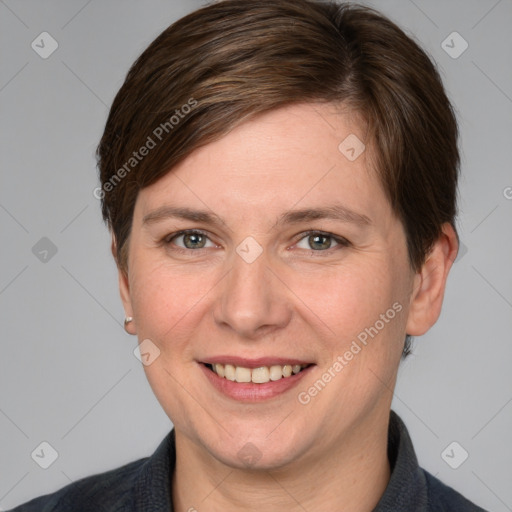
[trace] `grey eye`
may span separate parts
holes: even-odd
[[[308,235],[301,239],[297,245],[297,247],[308,250],[325,250],[330,249],[333,245],[333,243],[338,244],[334,239],[332,235],[318,233]]]
[[[205,248],[209,240],[207,236],[200,232],[189,232],[185,233],[181,233],[176,235],[169,241],[175,244],[176,246],[187,249],[198,249]],[[215,245],[210,241],[211,246]],[[181,243],[177,241],[182,240]]]

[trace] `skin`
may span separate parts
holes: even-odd
[[[422,335],[435,323],[440,313],[446,280],[458,248],[456,235],[448,223],[419,272],[410,268],[403,225],[394,214],[371,164],[371,145],[354,161],[349,161],[337,148],[350,133],[365,141],[364,127],[356,115],[333,105],[294,104],[248,120],[221,139],[195,151],[158,182],[140,191],[135,206],[127,270],[119,270],[120,291],[126,315],[135,318],[126,328],[141,340],[150,339],[161,353],[145,370],[153,391],[176,428],[177,464],[172,484],[175,509],[180,512],[191,510],[318,510],[371,511],[378,502],[389,480],[390,470],[386,452],[389,412],[405,335]],[[317,365],[292,389],[267,401],[243,404],[219,393],[209,382],[198,362],[213,356],[226,354],[250,358],[269,356],[307,360]],[[298,393],[307,391],[349,348],[359,333],[371,326],[397,302],[403,307],[331,381],[305,405],[298,401]],[[285,211],[339,204],[369,219],[368,225],[332,219],[305,220],[291,225],[276,222]],[[223,222],[217,225],[170,217],[144,222],[144,218],[164,206],[182,206],[215,213]],[[257,241],[263,252],[250,264],[236,252],[237,246],[249,235]],[[237,453],[249,442],[256,447],[259,459],[249,466]],[[207,238],[188,239],[172,235],[183,229],[200,229]],[[332,234],[333,238],[310,240],[308,229]],[[348,240],[348,244],[337,244],[336,238]]]

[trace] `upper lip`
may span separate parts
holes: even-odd
[[[200,361],[205,364],[230,364],[234,366],[249,368],[256,368],[265,366],[282,365],[305,365],[314,364],[310,361],[308,361],[291,358],[281,357],[271,357],[273,356],[250,359],[234,356],[224,356],[212,356]]]

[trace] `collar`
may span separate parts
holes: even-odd
[[[419,467],[416,455],[407,429],[402,421],[394,411],[390,411],[390,417],[388,435],[388,456],[391,468],[391,477],[384,494],[373,512],[394,512],[401,511],[428,512],[428,486],[425,472]],[[148,458],[142,467],[134,487],[133,504],[133,510],[148,512],[155,512],[164,510],[173,512],[171,484],[175,468],[176,450],[174,428],[160,444],[152,456]]]

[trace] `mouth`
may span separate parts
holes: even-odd
[[[275,382],[280,380],[289,378],[293,375],[296,375],[311,365],[309,364],[291,364],[263,366],[252,368],[230,364],[214,363],[204,363],[206,367],[220,377],[232,382],[242,383],[265,384],[269,382]]]
[[[249,360],[231,357],[224,357],[198,363],[210,384],[223,395],[235,400],[243,402],[258,402],[270,399],[283,394],[294,387],[317,365],[296,360],[278,360],[266,358],[255,360]]]

